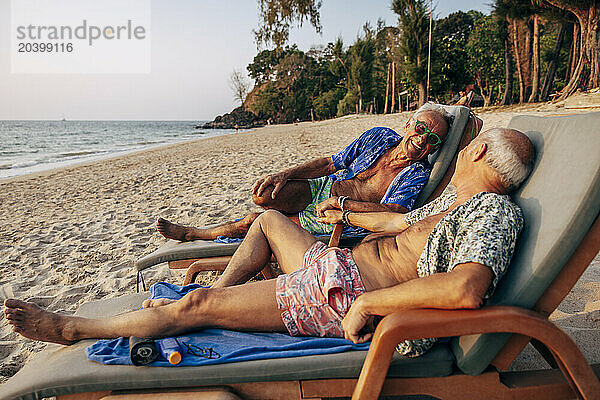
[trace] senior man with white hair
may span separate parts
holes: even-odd
[[[286,331],[293,335],[344,337],[358,343],[370,339],[374,317],[414,308],[438,308],[445,309],[478,308],[492,292],[508,267],[523,221],[522,212],[507,194],[520,185],[530,172],[534,161],[534,149],[528,138],[520,132],[506,128],[484,132],[460,152],[452,182],[456,190],[453,196],[402,216],[403,223],[390,231],[368,237],[353,249],[328,248],[279,212],[270,210],[257,218],[220,279],[213,287],[193,290],[178,301],[160,299],[146,300],[142,310],[103,319],[91,319],[50,313],[32,303],[11,299],[5,301],[5,317],[16,332],[31,339],[68,344],[87,338],[113,338],[121,336],[156,337],[168,336],[209,327],[258,331]],[[244,283],[266,265],[274,255],[285,274],[275,279]],[[432,346],[432,338],[403,342],[398,350],[407,355],[419,355]],[[333,221],[335,210],[326,213]],[[378,212],[370,218],[381,218]],[[356,213],[350,213],[350,222]]]
[[[324,207],[336,205],[345,210],[362,212],[371,211],[385,211],[406,212],[411,210],[417,197],[429,178],[431,166],[427,161],[427,156],[438,150],[443,143],[454,119],[442,106],[432,103],[426,103],[407,121],[402,135],[389,128],[377,127],[365,132],[342,151],[329,157],[319,158],[265,177],[256,182],[253,189],[253,202],[265,209],[278,210],[311,233],[330,234],[333,229],[332,225],[317,222],[317,205]],[[253,213],[238,221],[230,222],[215,227],[199,228],[177,225],[159,217],[156,228],[166,238],[184,241],[201,239],[210,240],[219,236],[243,237],[260,213]]]

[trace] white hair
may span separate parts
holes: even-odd
[[[475,139],[486,143],[487,147],[484,160],[498,175],[507,192],[514,190],[527,178],[533,167],[535,156],[535,150],[530,140],[522,133],[516,130],[501,128],[487,130],[481,134]]]
[[[426,112],[434,112],[441,116],[446,122],[448,128],[448,132],[450,132],[452,125],[454,121],[454,116],[450,113],[442,106],[438,104],[431,102],[427,102],[418,109],[415,112],[413,116],[415,119],[422,114]]]

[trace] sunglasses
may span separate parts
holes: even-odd
[[[425,123],[420,121],[416,120],[415,127],[415,132],[420,135],[424,135],[427,134],[426,142],[431,146],[435,146],[439,145],[442,141],[440,137],[429,129]]]
[[[210,347],[200,347],[193,344],[189,344],[185,342],[181,342],[177,341],[180,345],[183,345],[186,349],[187,354],[190,354],[199,357],[210,359],[217,359],[221,357],[221,355]]]

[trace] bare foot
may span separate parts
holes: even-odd
[[[4,303],[5,307],[4,314],[9,324],[13,326],[13,331],[18,333],[30,339],[67,345],[73,344],[77,340],[74,340],[72,332],[68,325],[69,320],[73,318],[44,310],[35,304],[14,299],[7,299]]]
[[[157,221],[157,228],[158,232],[168,239],[172,239],[182,241],[189,241],[193,240],[198,239],[196,234],[198,230],[197,228],[183,226],[169,222],[169,221],[159,217]]]
[[[164,306],[173,303],[177,301],[178,300],[164,298],[160,298],[158,299],[147,299],[143,301],[142,306],[144,308],[148,308]]]

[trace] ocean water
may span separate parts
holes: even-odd
[[[205,121],[14,121],[0,120],[0,179],[32,173],[83,162],[93,161],[162,145],[234,133],[236,130],[194,129],[198,125],[202,125]]]

